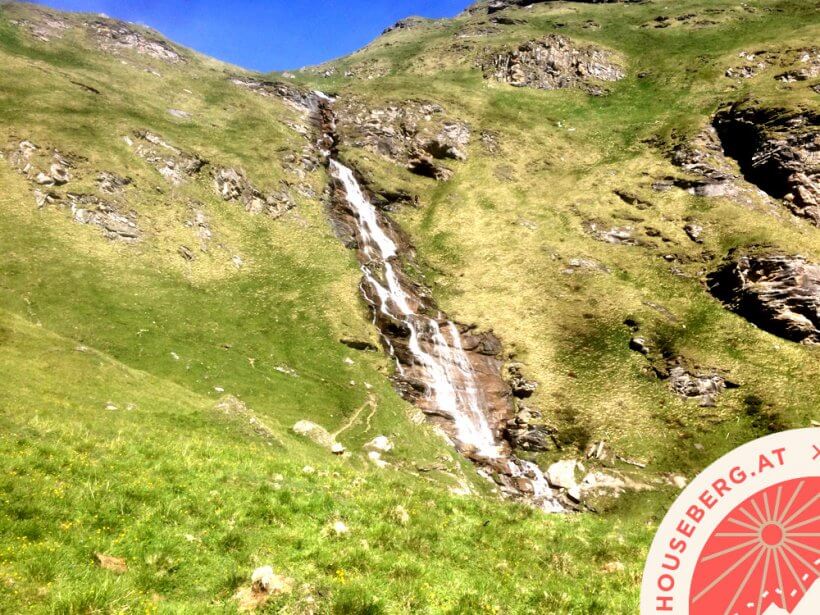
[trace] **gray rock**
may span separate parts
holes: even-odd
[[[559,35],[551,35],[541,40],[529,41],[512,50],[494,54],[483,61],[482,66],[485,77],[515,86],[551,90],[573,87],[578,87],[590,93],[598,94],[603,92],[601,83],[618,81],[625,76],[624,70],[614,60],[613,54],[597,47],[576,45],[566,37]]]
[[[645,338],[636,336],[631,338],[629,344],[629,348],[634,351],[638,352],[645,355],[649,354],[650,350],[646,342]]]
[[[707,285],[711,293],[729,308],[764,330],[789,340],[806,344],[820,344],[820,265],[807,261],[804,257],[775,254],[740,255],[730,254],[722,266],[707,277]]]
[[[287,83],[261,80],[251,77],[235,76],[230,78],[231,83],[254,92],[262,96],[277,98],[303,114],[311,115],[319,112],[319,100],[315,94]]]
[[[198,174],[207,163],[207,161],[195,154],[187,153],[165,141],[159,136],[149,131],[139,131],[134,134],[134,138],[129,137],[125,138],[126,143],[133,147],[136,154],[154,166],[163,177],[170,183],[174,185],[179,185]]]
[[[684,226],[684,231],[691,240],[696,243],[703,243],[702,236],[703,231],[703,227],[697,224],[689,223]]]
[[[586,225],[588,231],[594,238],[607,243],[626,245],[636,245],[640,242],[633,236],[634,229],[631,227],[618,227],[602,228],[600,224],[596,222],[589,222]]]
[[[141,232],[136,222],[136,216],[133,212],[125,214],[119,212],[116,205],[102,200],[92,195],[68,193],[68,198],[73,219],[78,223],[92,225],[99,227],[108,239],[129,242],[137,242],[141,236]]]
[[[293,425],[293,431],[298,435],[306,438],[318,445],[328,449],[332,449],[336,442],[330,433],[323,427],[313,422],[305,420],[302,420]]]
[[[576,460],[571,459],[567,459],[553,463],[548,469],[546,473],[546,478],[551,486],[557,488],[572,489],[579,486],[578,480],[576,472],[583,472],[584,468],[582,464]]]
[[[706,374],[702,375],[689,373],[683,366],[674,366],[669,371],[669,383],[672,390],[681,397],[700,400],[700,406],[707,407],[714,406],[718,395],[726,388],[725,378],[717,374]]]
[[[371,151],[422,176],[444,181],[452,177],[452,171],[437,161],[442,160],[465,160],[468,154],[467,150],[471,137],[470,128],[464,123],[447,117],[443,108],[437,104],[417,101],[407,101],[373,109],[356,99],[346,99],[337,104],[338,128],[345,140]]]
[[[781,199],[794,214],[803,217],[820,227],[820,116],[809,111],[786,114],[779,110],[736,104],[716,114],[714,125],[726,154],[737,160],[745,179],[776,199]]]
[[[124,188],[132,183],[131,178],[123,177],[113,173],[104,171],[99,173],[97,178],[97,182],[101,191],[108,194],[117,194],[123,192]]]
[[[520,365],[512,365],[508,367],[508,376],[507,381],[514,396],[519,399],[529,398],[534,393],[538,386],[537,382],[527,380],[522,374]]]
[[[381,435],[374,438],[363,446],[364,451],[374,451],[380,454],[384,454],[393,450],[394,446],[388,437]]]
[[[263,213],[275,218],[281,216],[296,205],[285,188],[276,193],[265,194],[255,187],[247,178],[245,174],[241,169],[225,168],[216,168],[213,174],[215,191],[226,201],[236,201],[241,202],[247,212],[254,214],[259,214]]]
[[[131,51],[169,63],[179,63],[187,61],[171,44],[160,38],[158,34],[149,33],[147,29],[131,25],[120,21],[108,19],[99,19],[86,24],[96,37],[99,45],[105,51],[114,52]]]

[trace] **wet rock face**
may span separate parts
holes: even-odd
[[[524,43],[516,49],[495,54],[484,61],[482,67],[486,78],[509,84],[518,87],[528,87],[547,90],[577,87],[596,95],[604,93],[603,83],[617,81],[626,76],[623,68],[616,63],[612,53],[596,47],[576,45],[566,37],[558,35],[550,35],[544,39]]]
[[[339,131],[349,143],[368,150],[405,167],[415,174],[439,180],[447,180],[453,172],[439,161],[448,160],[466,161],[468,155],[468,148],[471,138],[471,130],[466,124],[448,117],[444,109],[439,104],[413,101],[407,101],[386,107],[372,109],[355,100],[348,100],[340,103],[337,109]]]
[[[793,213],[810,220],[820,227],[820,116],[809,112],[793,114],[773,109],[762,109],[735,105],[716,115],[713,123],[726,154],[737,161],[746,180],[757,186],[775,199],[782,199]]]
[[[556,436],[556,430],[539,423],[542,416],[539,411],[519,405],[519,410],[514,417],[507,421],[504,436],[514,450],[521,450],[533,452],[542,452],[557,449]]]
[[[707,283],[710,292],[730,309],[764,330],[789,340],[806,344],[820,344],[820,264],[810,263],[800,256],[771,255],[743,256],[736,257],[731,254],[726,263],[719,269],[708,276]]]
[[[372,308],[374,322],[380,333],[383,346],[397,361],[400,371],[394,378],[395,386],[403,397],[414,404],[460,448],[453,416],[439,406],[431,389],[427,369],[419,360],[413,345],[413,337],[408,321],[412,322],[417,332],[416,340],[422,351],[432,356],[464,357],[464,363],[453,370],[453,385],[460,394],[474,388],[480,399],[481,408],[496,438],[500,440],[507,420],[512,414],[510,387],[501,376],[503,362],[501,342],[490,332],[480,332],[468,326],[450,321],[438,308],[429,290],[404,273],[402,265],[413,261],[414,249],[406,235],[382,210],[376,210],[379,225],[394,244],[401,257],[391,257],[392,272],[406,294],[406,299],[414,315],[403,320],[392,298],[384,296],[376,286],[388,287],[386,265],[373,260],[366,252],[369,239],[364,236],[356,214],[339,179],[334,178],[328,213],[338,234],[350,248],[355,249],[363,269],[367,271],[360,286],[364,299]],[[368,200],[376,202],[363,183],[358,181]],[[433,335],[437,327],[439,335]]]
[[[137,29],[124,22],[109,20],[98,20],[87,24],[97,37],[100,47],[109,52],[132,51],[172,64],[186,62],[185,58],[168,43],[157,36],[153,36]]]

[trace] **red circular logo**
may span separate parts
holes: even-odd
[[[736,449],[713,464],[691,482],[674,503],[659,529],[647,559],[641,596],[641,613],[675,613],[697,615],[817,615],[820,611],[820,583],[815,583],[820,570],[820,428],[789,431],[765,437]]]
[[[772,605],[791,614],[818,577],[817,567],[820,548],[820,477],[793,479],[761,490],[736,507],[717,527],[708,540],[697,562],[690,590],[690,614],[695,615],[713,615],[716,604],[724,605],[729,613],[765,613]]]

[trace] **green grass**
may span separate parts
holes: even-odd
[[[778,340],[723,309],[705,293],[700,277],[729,248],[763,242],[819,260],[817,228],[735,203],[650,190],[652,178],[678,172],[666,160],[668,148],[699,130],[719,104],[752,95],[766,104],[817,107],[807,83],[786,88],[767,73],[738,85],[721,76],[743,48],[803,46],[817,40],[817,3],[775,0],[741,3],[689,0],[628,5],[544,4],[514,14],[525,22],[475,42],[472,52],[452,47],[458,30],[483,19],[479,16],[392,33],[336,64],[333,78],[298,72],[296,81],[377,105],[406,98],[435,100],[474,129],[497,133],[502,152],[494,158],[476,140],[450,183],[426,181],[345,143],[342,151],[377,183],[419,194],[421,205],[395,214],[418,248],[418,268],[450,315],[494,331],[540,386],[532,401],[557,428],[565,449],[539,460],[578,456],[586,442],[604,439],[612,451],[649,463],[644,472],[618,464],[616,469],[655,487],[602,505],[600,515],[551,516],[499,500],[465,463],[416,417],[390,385],[391,362],[379,353],[356,352],[339,343],[342,336],[378,341],[358,292],[358,264],[331,232],[322,201],[298,195],[296,208],[278,220],[249,216],[239,205],[218,200],[207,171],[184,186],[172,187],[123,143],[122,136],[145,128],[219,166],[241,166],[260,189],[276,190],[282,180],[322,193],[327,179],[321,168],[299,179],[282,161],[307,143],[285,124],[299,119],[289,107],[226,82],[237,69],[189,52],[186,65],[172,66],[131,53],[103,54],[81,27],[45,44],[7,22],[36,10],[26,6],[0,6],[0,150],[6,152],[22,138],[81,157],[67,190],[91,192],[100,169],[134,178],[122,201],[137,214],[144,236],[138,245],[115,245],[56,206],[36,210],[30,185],[0,159],[0,545],[0,613],[236,612],[233,596],[260,564],[295,579],[294,593],[271,601],[266,613],[635,613],[644,557],[657,523],[676,493],[666,483],[668,473],[694,474],[725,451],[769,430],[805,425],[818,414],[818,350]],[[486,84],[475,64],[485,45],[505,45],[554,32],[612,48],[625,59],[629,76],[599,99],[574,91],[540,92]],[[708,411],[678,399],[648,371],[647,359],[628,350],[627,317],[640,322],[642,335],[705,366],[725,369],[740,386]],[[367,383],[378,401],[375,414],[363,414],[339,437],[352,453],[341,460],[289,432],[295,420],[310,419],[333,431],[344,425],[368,397]],[[657,15],[717,8],[728,9],[718,27],[640,28]],[[593,219],[607,225],[635,225],[647,244],[615,247],[589,238],[582,224]],[[177,248],[199,246],[190,222],[193,208],[205,212],[214,235],[208,250],[187,263]],[[360,446],[380,433],[396,441],[389,470],[375,470]],[[214,407],[225,394],[239,397],[272,434],[257,434],[244,415],[228,415]],[[598,259],[611,273],[566,276],[567,260],[580,256]],[[371,80],[345,78],[344,71],[369,60],[391,68],[388,76]],[[130,570],[119,577],[94,565],[95,551],[125,558]],[[704,246],[689,243],[681,228],[691,217],[706,228]],[[634,211],[613,194],[615,188],[635,192],[653,206]],[[327,528],[343,519],[351,534],[334,538]],[[667,253],[678,254],[683,277],[671,274]],[[186,123],[169,116],[170,107],[193,113]],[[646,226],[659,229],[671,242],[645,236]],[[467,498],[450,492],[465,483],[476,492]],[[89,94],[71,81],[96,87],[102,94]],[[603,25],[599,31],[582,28],[589,18]]]

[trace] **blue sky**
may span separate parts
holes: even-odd
[[[279,70],[317,63],[347,54],[371,41],[385,28],[401,18],[412,15],[431,17],[450,17],[472,4],[474,0],[266,0],[181,0],[48,0],[40,3],[62,10],[104,13],[110,16],[151,26],[175,41],[222,60],[260,71]]]

